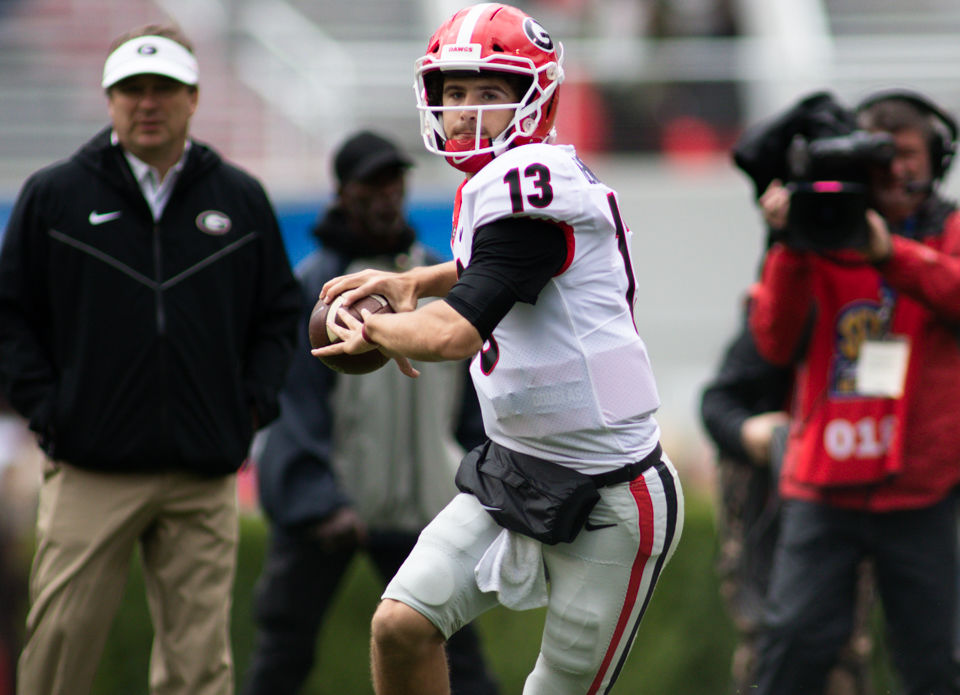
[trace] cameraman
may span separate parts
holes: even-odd
[[[767,600],[758,669],[758,695],[822,693],[825,676],[852,631],[857,566],[865,557],[874,561],[878,591],[889,628],[892,657],[907,695],[951,693],[951,651],[957,580],[957,532],[952,491],[960,477],[960,214],[935,191],[949,165],[957,134],[954,120],[924,98],[911,92],[884,92],[865,101],[857,111],[857,125],[864,130],[892,135],[894,150],[889,164],[868,166],[865,176],[871,209],[866,212],[867,241],[862,247],[812,251],[788,233],[766,253],[761,281],[753,288],[749,325],[760,353],[774,364],[794,364],[795,392],[792,423],[779,485],[784,502],[779,540]],[[759,199],[765,220],[773,230],[790,231],[791,189],[774,180]]]

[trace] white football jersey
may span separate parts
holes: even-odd
[[[489,163],[459,189],[455,207],[452,246],[455,260],[464,267],[469,265],[475,229],[500,218],[522,216],[552,220],[565,232],[569,262],[542,290],[535,305],[517,302],[498,325],[471,365],[488,436],[505,447],[568,465],[584,472],[597,473],[637,460],[654,448],[660,431],[651,415],[659,406],[659,398],[645,345],[638,334],[633,317],[634,276],[629,252],[631,234],[621,220],[615,193],[597,179],[568,146],[533,144],[511,149]]]

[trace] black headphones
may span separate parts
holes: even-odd
[[[922,111],[935,117],[936,121],[933,127],[934,136],[930,142],[933,179],[939,180],[947,173],[957,149],[958,127],[957,121],[949,114],[920,93],[906,89],[888,89],[871,94],[856,107],[856,112],[860,113],[880,102],[897,100],[909,103]]]

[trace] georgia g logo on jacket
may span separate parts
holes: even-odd
[[[225,213],[214,210],[207,210],[199,214],[196,218],[196,225],[199,230],[210,235],[223,235],[230,231],[232,224],[231,219]]]

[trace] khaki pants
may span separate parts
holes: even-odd
[[[229,620],[238,535],[235,475],[207,478],[184,473],[122,474],[91,472],[58,462],[46,461],[39,500],[36,551],[31,572],[26,644],[18,664],[18,695],[84,695],[90,691],[107,636],[121,599],[134,547],[140,547],[148,604],[155,632],[150,665],[150,692],[154,695],[230,695],[233,691],[233,669],[229,638]]]

